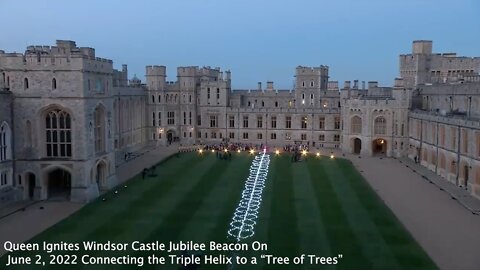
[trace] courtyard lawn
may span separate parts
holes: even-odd
[[[311,157],[302,162],[292,163],[288,154],[272,155],[261,207],[255,230],[255,235],[246,242],[258,241],[268,244],[268,251],[256,251],[238,252],[238,255],[259,258],[259,265],[235,266],[235,269],[435,269],[435,265],[407,232],[359,174],[348,160]],[[30,242],[77,242],[91,240],[101,242],[162,241],[228,242],[227,231],[248,175],[252,157],[245,153],[233,153],[232,161],[218,160],[213,153],[186,153],[173,157],[156,167],[156,176],[143,179],[139,175],[126,183],[127,188],[119,187],[84,207],[78,212],[34,238]],[[259,254],[294,257],[303,254],[314,254],[318,256],[342,256],[336,266],[289,265],[284,267],[264,264]],[[33,266],[13,267],[7,269],[137,269],[137,266],[84,266],[80,265],[37,267]],[[96,256],[128,255],[122,252],[90,252]],[[141,269],[179,269],[179,266],[156,266],[146,265]],[[159,252],[130,253],[133,256],[156,254],[166,254]],[[199,269],[226,269],[226,266],[203,266]],[[0,261],[0,265],[6,265],[5,255]],[[37,252],[28,253],[32,258]],[[48,254],[42,255],[47,260]]]

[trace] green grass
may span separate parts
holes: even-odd
[[[237,266],[236,269],[436,269],[435,265],[347,160],[310,157],[304,162],[292,163],[287,155],[272,156],[259,217],[255,228],[256,234],[246,242],[258,241],[268,244],[268,251],[259,252],[253,251],[242,252],[238,255],[260,258],[261,253],[292,257],[304,254],[314,254],[318,256],[342,256],[337,266],[293,265],[281,267],[277,265],[267,265],[259,258],[259,265]],[[107,202],[98,200],[87,205],[67,219],[57,224],[35,238],[30,242],[79,242],[88,240],[122,242],[137,240],[145,242],[158,241],[162,242],[188,240],[199,242],[227,242],[227,230],[234,211],[239,201],[252,158],[248,155],[235,153],[232,161],[217,160],[214,155],[207,153],[200,157],[193,152],[166,160],[156,169],[157,177],[148,177],[143,180],[138,176],[127,182],[128,188],[118,188],[119,194],[115,195],[113,191],[105,195]],[[135,265],[119,267],[70,265],[41,267],[25,266],[8,269],[136,269]],[[141,269],[179,269],[178,266],[157,266],[147,265]],[[124,253],[99,252],[95,256],[128,255]],[[130,256],[146,256],[153,253],[160,255],[164,252],[131,253]],[[200,269],[226,269],[226,266],[204,266]],[[0,265],[6,265],[5,255],[0,261]],[[33,257],[35,253],[22,253]]]

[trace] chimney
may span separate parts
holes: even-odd
[[[344,88],[346,89],[350,89],[350,87],[351,81],[345,81],[344,84]]]
[[[369,81],[368,84],[368,89],[377,88],[378,86],[378,82],[376,81]]]
[[[358,83],[359,81],[358,80],[354,80],[354,84],[353,89],[358,89]]]
[[[273,89],[273,81],[267,81],[267,90],[272,91],[273,91],[274,87]]]
[[[404,87],[404,83],[403,78],[395,78],[394,83],[394,87],[402,88]]]

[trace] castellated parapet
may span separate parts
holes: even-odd
[[[165,89],[166,79],[166,66],[152,65],[149,66],[146,66],[146,79],[147,87],[151,90],[163,90]]]
[[[7,67],[11,70],[49,70],[80,70],[103,73],[113,73],[113,64],[112,60],[96,57],[94,48],[81,47],[77,47],[74,41],[57,40],[57,46],[28,46],[24,54],[18,53],[6,53],[0,52],[0,57],[3,61],[0,61],[0,68]]]

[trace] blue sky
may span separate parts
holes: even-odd
[[[391,85],[394,77],[398,75],[398,54],[411,52],[411,41],[418,39],[434,40],[434,52],[455,52],[467,56],[480,56],[480,1],[474,0],[445,1],[441,0],[404,0],[400,1],[382,0],[284,0],[193,0],[151,1],[91,0],[75,1],[53,0],[0,0],[0,23],[2,30],[0,41],[0,50],[23,52],[27,45],[54,45],[56,39],[76,40],[78,46],[95,47],[97,56],[112,59],[117,69],[124,63],[129,65],[130,76],[136,74],[143,80],[145,64],[167,65],[168,80],[176,80],[176,66],[205,65],[232,70],[233,88],[256,88],[256,82],[274,80],[276,88],[292,88],[295,68],[299,65],[309,66],[330,65],[330,80],[377,80],[383,85]]]

